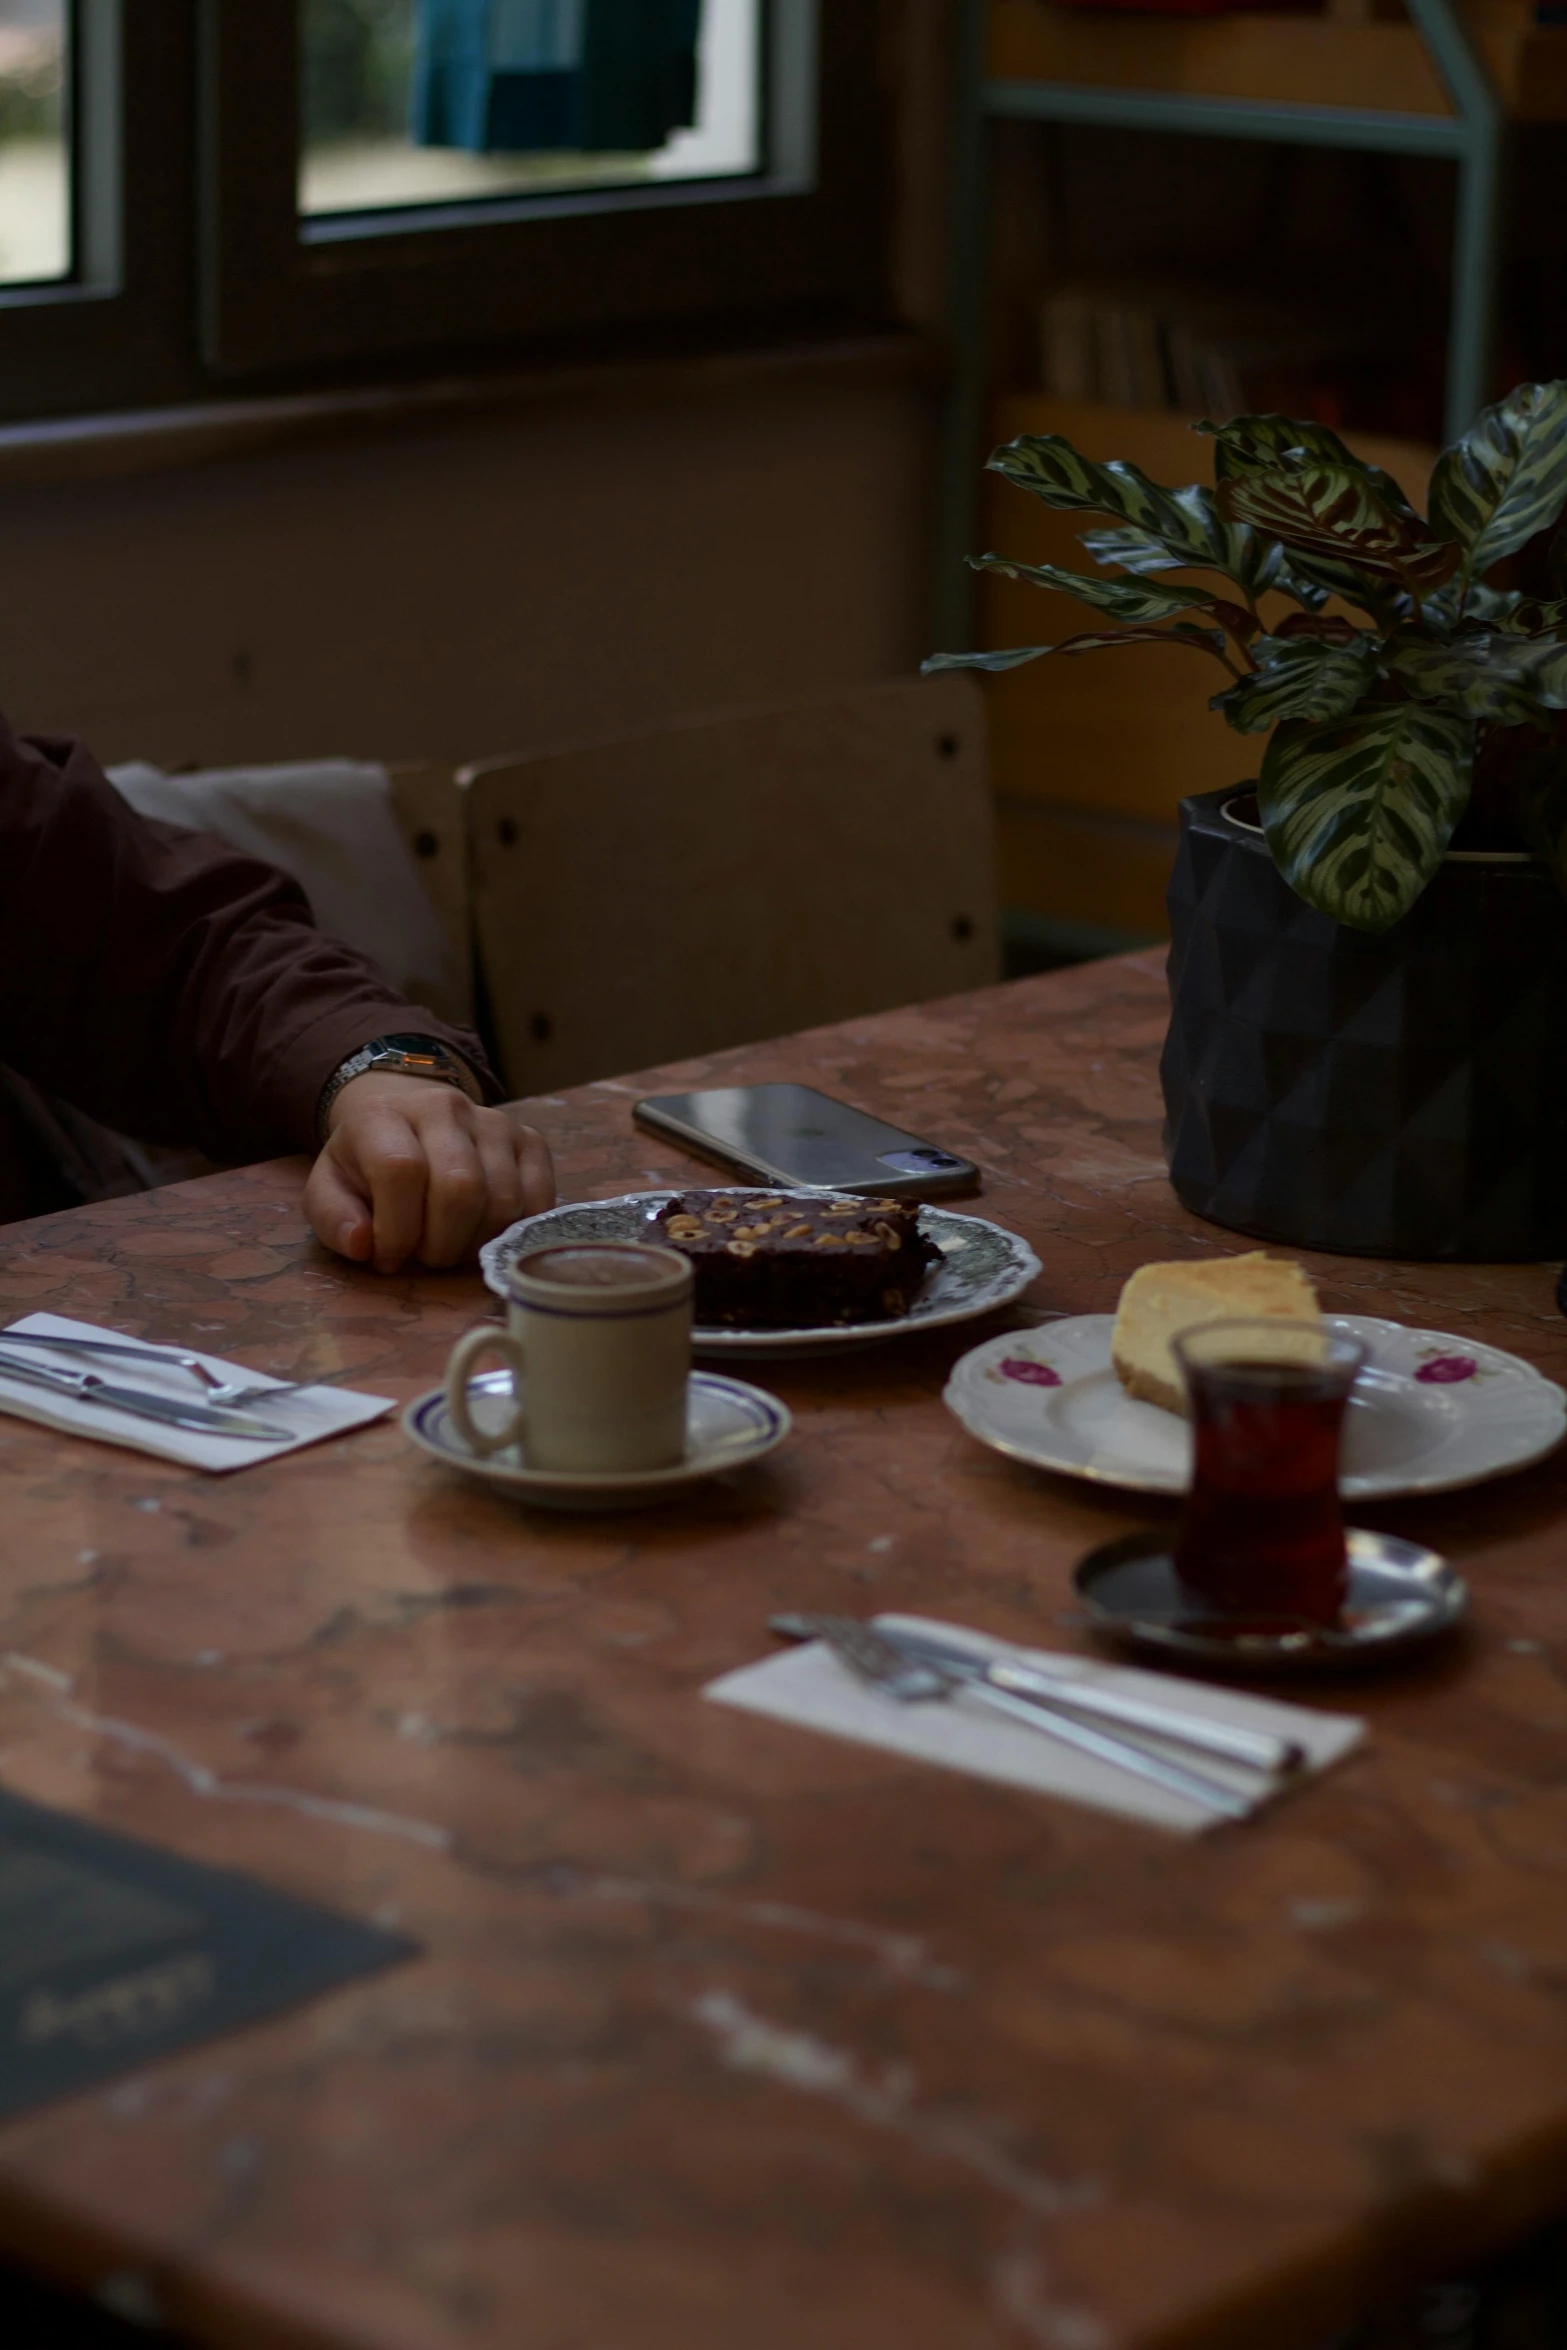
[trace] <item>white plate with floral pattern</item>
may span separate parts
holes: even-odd
[[[1333,1316],[1330,1324],[1363,1343],[1367,1354],[1346,1414],[1340,1486],[1346,1500],[1445,1492],[1523,1468],[1552,1450],[1567,1431],[1567,1392],[1518,1357],[1466,1339],[1364,1316]],[[943,1399],[969,1433],[1010,1457],[1057,1472],[1143,1491],[1179,1494],[1190,1484],[1191,1438],[1186,1421],[1124,1393],[1111,1365],[1111,1315],[1083,1315],[994,1338],[963,1356],[951,1374]]]
[[[696,1328],[692,1345],[698,1353],[788,1357],[864,1348],[893,1338],[969,1320],[1013,1302],[1042,1269],[1036,1254],[1022,1239],[987,1220],[926,1203],[920,1210],[920,1228],[942,1251],[906,1314],[873,1323],[788,1329]],[[519,1256],[537,1247],[593,1240],[646,1241],[662,1237],[655,1223],[659,1209],[681,1193],[668,1189],[626,1195],[614,1199],[562,1205],[515,1224],[481,1250],[481,1267],[489,1288],[504,1299],[510,1267]],[[710,1187],[729,1196],[761,1195],[766,1187],[729,1185]],[[841,1195],[818,1190],[798,1195],[815,1203]]]

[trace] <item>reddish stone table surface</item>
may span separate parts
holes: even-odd
[[[1365,1515],[1448,1550],[1473,1581],[1473,1629],[1443,1655],[1338,1696],[1371,1716],[1368,1750],[1261,1821],[1192,1843],[703,1704],[703,1681],[765,1651],[774,1608],[918,1608],[1045,1643],[1078,1646],[1067,1575],[1082,1549],[1149,1514],[1135,1502],[1019,1469],[970,1441],[939,1403],[950,1363],[991,1325],[762,1372],[798,1415],[795,1439],[769,1463],[664,1511],[590,1521],[528,1514],[418,1457],[393,1424],[221,1481],[0,1419],[0,1776],[16,1790],[415,1933],[425,1959],[0,2130],[0,2246],[82,2284],[127,2271],[203,2342],[402,2350],[1295,2350],[1378,2295],[1517,2234],[1567,2191],[1567,1459],[1472,1493]],[[681,1066],[668,1080],[811,1078],[977,1158],[990,1212],[1039,1248],[1035,1310],[1109,1310],[1127,1271],[1149,1257],[1234,1245],[1175,1206],[1157,1155],[1158,957],[1114,962]],[[338,1370],[402,1398],[428,1385],[484,1298],[474,1276],[379,1279],[326,1258],[302,1229],[299,1164],[279,1163],[0,1232],[0,1309],[52,1308],[164,1339],[195,1339],[275,1372]],[[1548,1267],[1439,1269],[1320,1259],[1325,1301],[1483,1337],[1567,1373]],[[632,1129],[625,1081],[537,1104],[569,1196],[607,1196],[692,1167]]]

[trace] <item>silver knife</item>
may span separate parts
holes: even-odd
[[[169,1369],[181,1368],[176,1356],[168,1350],[124,1342],[62,1336],[5,1328],[0,1330],[0,1346],[37,1346],[91,1358],[104,1357],[158,1364]]]
[[[934,1660],[908,1655],[863,1620],[832,1615],[791,1614],[772,1617],[771,1628],[791,1640],[821,1639],[859,1676],[899,1703],[948,1698],[961,1688],[989,1708],[1021,1721],[1037,1732],[1158,1785],[1219,1816],[1237,1820],[1249,1817],[1259,1799],[1111,1735],[1037,1700],[1026,1699],[949,1670]]]
[[[1287,1776],[1306,1767],[1310,1755],[1297,1741],[1218,1722],[1162,1703],[1089,1684],[1072,1677],[1054,1675],[1034,1663],[981,1655],[912,1627],[876,1625],[879,1635],[907,1654],[1013,1694],[1079,1712],[1135,1732],[1140,1731],[1271,1776]]]
[[[112,1385],[90,1371],[77,1373],[32,1361],[21,1362],[0,1352],[0,1375],[53,1392],[191,1430],[259,1441],[296,1441],[300,1432],[261,1421],[236,1411],[180,1401],[143,1390]]]

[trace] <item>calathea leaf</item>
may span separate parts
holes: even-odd
[[[1135,528],[1097,530],[1080,534],[1080,542],[1096,562],[1140,575],[1197,567],[1216,571],[1242,583],[1253,597],[1276,585],[1284,551],[1275,542],[1259,538],[1245,526],[1226,523],[1218,515],[1211,493],[1199,485],[1176,493],[1206,551],[1201,554],[1184,550],[1173,553],[1160,541]]]
[[[1295,719],[1278,727],[1263,757],[1258,796],[1270,849],[1284,878],[1307,903],[1350,927],[1373,932],[1384,930],[1408,910],[1437,869],[1469,794],[1474,748],[1474,721],[1460,708],[1409,701],[1367,707],[1328,727]]]
[[[1034,565],[990,553],[969,559],[970,566],[1066,593],[1116,619],[1132,623],[1144,623],[1174,618],[1189,610],[1219,605],[1220,599],[1210,590],[1193,586],[1179,588],[1158,586],[1141,579],[1100,579],[1051,565]]]
[[[1269,412],[1236,417],[1221,425],[1205,419],[1194,429],[1215,442],[1214,461],[1216,479],[1233,478],[1249,472],[1276,470],[1282,460],[1313,460],[1350,465],[1355,462],[1340,436],[1325,424]]]
[[[1514,590],[1500,590],[1479,579],[1466,582],[1459,573],[1434,595],[1423,602],[1421,616],[1425,625],[1441,630],[1486,626],[1526,637],[1567,631],[1567,599],[1541,600]]]
[[[1180,644],[1224,658],[1224,632],[1179,622],[1170,628],[1134,627],[1100,633],[1083,633],[1056,644],[1012,649],[1004,651],[930,655],[921,664],[922,676],[953,670],[976,670],[994,673],[1013,669],[1049,654],[1075,654],[1133,644]]]
[[[1056,650],[1063,652],[1075,652],[1101,649],[1124,643],[1180,644],[1209,653],[1222,661],[1225,656],[1224,631],[1184,622],[1177,622],[1164,629],[1152,627],[1131,628],[1100,634],[1085,633],[1064,641]]]
[[[926,657],[921,664],[921,674],[926,676],[956,670],[974,670],[989,673],[1000,673],[1025,665],[1057,649],[1050,644],[1001,650],[964,653],[939,653]]]
[[[1119,527],[1080,533],[1079,542],[1097,562],[1107,567],[1113,566],[1137,575],[1147,575],[1190,566],[1184,552],[1172,552],[1161,541],[1134,527]]]
[[[1567,710],[1567,643],[1559,639],[1536,640],[1537,658],[1529,677],[1529,691],[1532,699],[1549,711]]]
[[[1383,469],[1358,459],[1333,429],[1315,421],[1292,419],[1276,413],[1234,418],[1221,427],[1205,422],[1195,428],[1215,440],[1215,478],[1220,482],[1250,473],[1266,473],[1316,462],[1363,474],[1389,508],[1413,516],[1414,510],[1400,484]]]
[[[1512,594],[1506,600],[1509,608],[1498,624],[1511,633],[1535,637],[1567,631],[1567,601],[1544,602],[1518,594]]]
[[[1237,581],[1253,594],[1260,555],[1249,532],[1239,532],[1217,513],[1212,492],[1199,485],[1170,489],[1151,481],[1135,464],[1119,461],[1100,464],[1082,457],[1061,435],[1022,436],[994,452],[988,467],[1057,510],[1104,513],[1135,529],[1141,542],[1154,541],[1168,553],[1172,567],[1213,569]]]
[[[1273,579],[1270,583],[1291,596],[1311,613],[1319,612],[1329,599],[1330,592],[1343,593],[1342,589],[1332,590],[1309,577],[1300,565],[1287,559],[1283,547],[1274,541],[1278,556]],[[1363,601],[1371,592],[1366,584],[1356,581],[1356,593],[1349,599],[1360,603],[1362,609],[1370,609],[1369,601]]]
[[[1292,593],[1298,593],[1286,576],[1285,551],[1278,541],[1220,516],[1214,494],[1203,489],[1200,494],[1213,507],[1212,533],[1216,543],[1222,543],[1228,551],[1225,562],[1215,566],[1240,583],[1252,601],[1274,586]]]
[[[1354,642],[1346,643],[1308,637],[1264,637],[1251,648],[1259,668],[1211,700],[1210,707],[1220,711],[1232,727],[1242,733],[1261,733],[1281,721],[1293,719],[1327,722],[1344,717],[1357,706],[1376,676],[1378,639],[1369,633],[1354,632]]]
[[[1192,536],[1190,519],[1176,503],[1176,493],[1150,480],[1135,464],[1118,460],[1102,464],[1082,456],[1062,435],[1022,435],[993,453],[987,466],[1053,508],[1101,513],[1130,524],[1176,551],[1187,552]]]
[[[1465,577],[1477,577],[1556,521],[1567,498],[1567,381],[1517,387],[1506,399],[1484,411],[1474,427],[1439,459],[1432,477],[1430,500],[1432,527],[1461,548]]]
[[[1463,633],[1443,644],[1417,638],[1393,637],[1384,651],[1383,668],[1409,693],[1423,702],[1458,702],[1476,718],[1501,725],[1525,722],[1536,712],[1567,707],[1567,643],[1551,638],[1535,638],[1487,630]]]
[[[1413,600],[1382,577],[1356,569],[1351,562],[1310,555],[1291,548],[1285,558],[1276,584],[1314,611],[1319,611],[1333,595],[1369,614],[1384,630],[1392,627],[1414,610]]]
[[[1282,540],[1291,557],[1299,554],[1312,569],[1322,559],[1425,593],[1435,589],[1456,570],[1460,557],[1453,544],[1431,539],[1417,517],[1389,502],[1364,470],[1314,461],[1278,471],[1250,473],[1221,482],[1218,492],[1219,509],[1232,520],[1248,522]]]
[[[1468,580],[1460,570],[1432,595],[1423,600],[1422,617],[1427,627],[1440,630],[1458,627],[1459,621],[1506,626],[1523,605],[1524,600],[1518,592],[1499,590],[1480,580]]]
[[[1298,637],[1313,638],[1340,645],[1348,645],[1356,642],[1362,633],[1345,616],[1301,612],[1289,615],[1271,632],[1274,637],[1287,640]]]

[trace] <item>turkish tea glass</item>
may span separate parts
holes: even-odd
[[[1210,1609],[1239,1618],[1289,1618],[1330,1626],[1340,1614],[1348,1589],[1345,1533],[1337,1483],[1342,1420],[1365,1350],[1354,1339],[1319,1323],[1270,1317],[1226,1319],[1189,1329],[1173,1345],[1186,1384],[1194,1445],[1192,1482],[1174,1551],[1180,1581]]]

